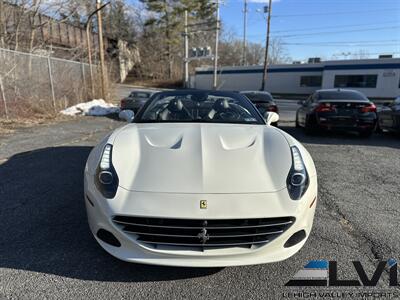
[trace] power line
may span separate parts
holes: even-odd
[[[333,31],[316,32],[306,33],[295,34],[283,35],[275,35],[272,37],[289,38],[295,37],[310,36],[324,34],[335,34],[339,33],[358,32],[363,32],[380,30],[391,29],[400,29],[400,26],[387,26],[385,27],[377,27],[358,29],[347,30]],[[253,37],[261,36],[265,35],[261,33],[259,34],[247,35]]]
[[[304,42],[306,43],[300,42],[285,42],[282,44],[299,44],[297,45],[306,44],[333,44],[352,43],[368,43],[366,44],[375,43],[384,43],[395,42],[399,43],[399,47],[400,45],[400,40],[395,39],[391,39],[389,40],[369,40],[351,41],[329,41],[311,42]]]
[[[335,46],[350,47],[376,47],[378,46],[383,47],[394,46],[398,45],[398,43],[386,44],[358,44],[354,43],[348,44],[319,44],[315,43],[317,44],[284,44],[282,45],[295,46],[309,46],[316,47],[314,46],[329,47]]]
[[[388,11],[392,12],[396,12],[397,10],[397,8],[392,8],[394,9],[379,9],[375,10],[355,11],[344,11],[330,12],[324,13],[326,12],[315,13],[305,14],[301,14],[275,15],[271,16],[275,18],[277,17],[281,18],[288,17],[295,17],[312,16],[331,15],[336,15],[353,14],[358,13],[356,14],[361,14],[365,13],[367,14],[371,13],[384,12],[388,12]]]
[[[284,42],[281,44],[286,45],[400,45],[400,41],[394,40],[391,40],[387,41],[363,41],[357,42],[357,41],[337,42],[319,42],[301,43],[288,43]]]
[[[325,34],[336,34],[354,32],[364,32],[380,30],[393,29],[400,29],[400,27],[398,26],[392,26],[388,27],[378,27],[366,29],[355,29],[351,30],[331,31],[320,32],[308,33],[301,34],[283,35],[274,35],[274,37],[289,38],[307,36],[309,36]]]
[[[365,23],[361,24],[354,24],[342,25],[336,26],[338,25],[332,26],[324,26],[309,28],[303,28],[279,30],[273,32],[278,33],[293,32],[302,31],[317,30],[322,29],[341,28],[357,27],[362,26],[371,26],[371,23]],[[395,20],[397,21],[383,22],[379,22],[379,24],[400,24],[400,20]]]

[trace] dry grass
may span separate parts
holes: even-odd
[[[78,101],[65,97],[63,101],[57,101],[56,103],[57,107],[54,109],[52,101],[41,99],[26,99],[20,98],[14,98],[7,102],[8,118],[6,118],[4,105],[3,101],[0,101],[0,136],[13,134],[18,129],[23,128],[27,128],[44,124],[50,124],[73,119],[74,117],[62,115],[58,112],[68,107],[77,104]],[[116,99],[115,94],[115,85],[110,84],[109,91],[109,95],[110,99]],[[83,102],[89,100],[81,100]]]
[[[3,136],[13,134],[17,130],[23,128],[28,128],[40,125],[46,124],[50,124],[68,120],[70,120],[74,117],[65,116],[60,114],[52,114],[34,113],[27,116],[20,116],[8,119],[4,118],[5,117],[0,118],[0,136]]]
[[[182,80],[128,80],[124,83],[127,84],[131,84],[146,87],[158,88],[173,89],[178,88],[182,88]]]

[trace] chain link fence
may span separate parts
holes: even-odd
[[[0,48],[0,117],[10,118],[23,117],[28,117],[34,114],[44,114],[55,113],[67,107],[88,99],[100,97],[100,77],[96,65],[92,65],[93,83],[91,80],[89,65],[85,63],[14,51]]]

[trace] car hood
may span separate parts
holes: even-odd
[[[145,124],[129,124],[117,133],[113,142],[113,148],[112,161],[119,178],[119,184],[122,188],[133,191],[173,193],[261,193],[278,191],[286,187],[286,179],[292,163],[290,148],[287,141],[277,128],[263,125],[251,125],[188,123],[179,124],[175,123],[151,123]]]

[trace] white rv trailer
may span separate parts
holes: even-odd
[[[317,89],[334,88],[346,88],[357,89],[373,100],[378,100],[393,99],[400,95],[400,58],[383,58],[379,59],[348,60],[332,61],[325,61],[318,63],[273,65],[269,66],[266,85],[266,89],[274,95],[297,96],[305,96],[310,94]],[[238,91],[245,90],[260,90],[263,73],[263,66],[246,66],[244,67],[221,67],[218,71],[218,89]],[[213,80],[213,67],[203,67],[197,68],[192,79],[192,88],[203,89],[211,89]]]

